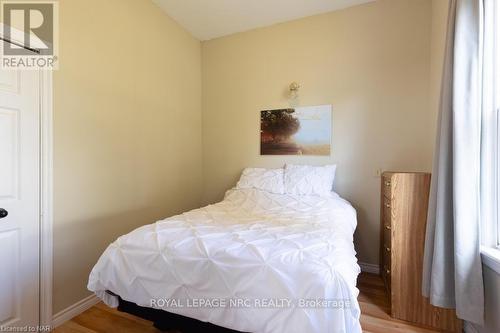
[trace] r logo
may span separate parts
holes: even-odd
[[[54,56],[54,3],[46,2],[31,2],[23,1],[19,2],[7,1],[2,1],[3,21],[5,28],[4,38],[22,43],[25,47],[24,48],[14,43],[4,43],[4,56],[14,56],[33,55],[33,50],[38,50],[38,55],[50,56]]]

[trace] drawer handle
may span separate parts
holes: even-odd
[[[385,204],[386,208],[390,208],[392,206],[388,203]]]
[[[391,187],[391,182],[389,181],[385,181],[385,186],[389,187],[390,185]]]
[[[388,269],[386,269],[386,274],[389,275],[390,275],[390,270]]]
[[[391,249],[389,247],[385,247],[385,249],[387,252],[391,252]]]
[[[387,225],[385,225],[385,227],[387,230],[391,230],[391,226]]]

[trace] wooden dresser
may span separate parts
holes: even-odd
[[[386,172],[382,174],[381,195],[381,228],[380,271],[389,296],[392,317],[427,327],[437,328],[443,331],[460,332],[463,324],[456,318],[455,311],[434,307],[422,295],[422,271],[427,213],[431,175],[427,173],[410,173]]]

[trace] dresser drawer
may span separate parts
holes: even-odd
[[[391,199],[392,197],[392,192],[393,186],[392,181],[392,177],[386,176],[382,178],[382,189],[383,193],[386,198]]]
[[[385,245],[390,248],[392,248],[392,230],[390,224],[384,223],[383,228],[383,239],[381,245]],[[385,249],[383,249],[384,251],[385,253]]]
[[[392,260],[391,249],[390,245],[385,244],[381,245],[383,246],[382,253],[383,251],[383,268],[385,272],[386,275],[390,275],[390,271],[392,268]]]
[[[390,238],[388,243],[386,240],[383,244],[382,243],[383,248],[382,250],[384,258],[384,263],[385,263],[389,266],[387,267],[391,267],[391,255],[392,251],[390,242]]]
[[[384,197],[383,200],[382,204],[384,221],[390,225],[392,225],[392,201],[386,197]]]
[[[389,295],[389,299],[390,301],[391,289],[392,289],[391,284],[391,275],[390,266],[384,265],[383,266],[381,274],[383,280],[388,294]]]

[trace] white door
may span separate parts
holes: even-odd
[[[0,69],[0,262],[0,326],[18,327],[27,325],[36,327],[39,323],[39,130],[39,73],[35,71],[10,71]]]

